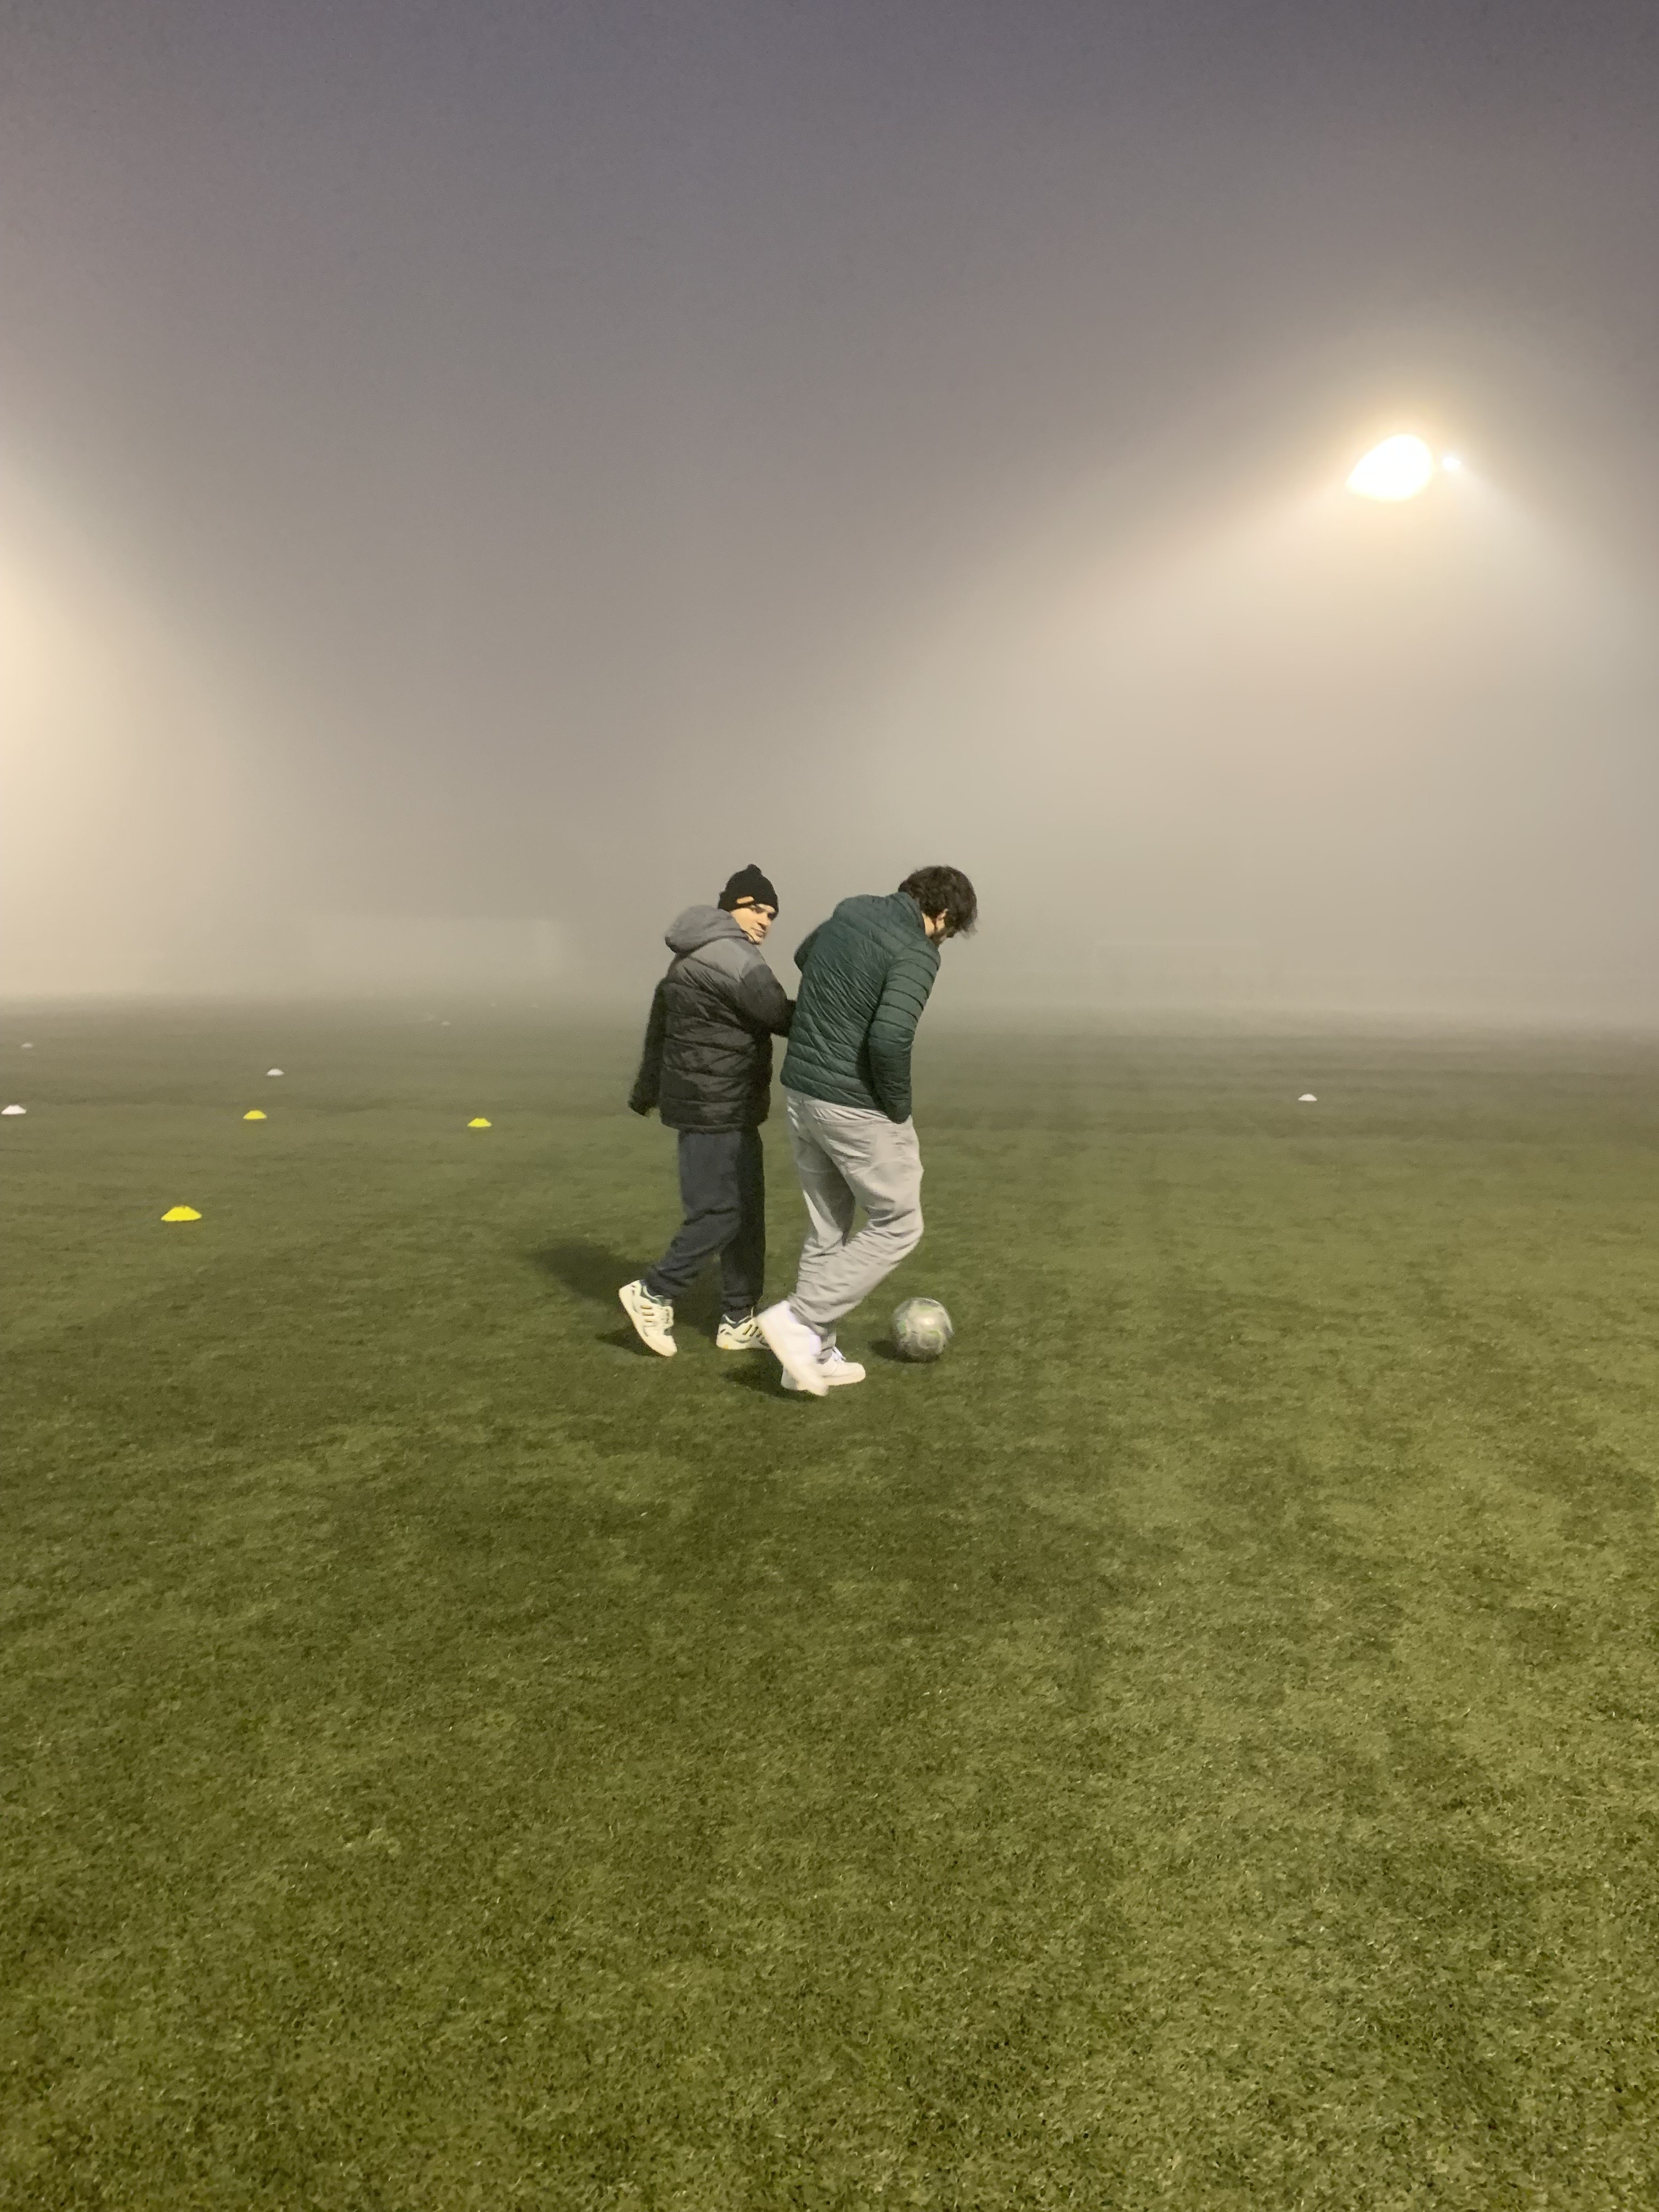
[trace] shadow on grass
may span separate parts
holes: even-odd
[[[769,1355],[758,1355],[750,1353],[732,1360],[731,1371],[726,1378],[730,1384],[771,1399],[797,1395],[783,1391],[781,1373],[775,1359]]]
[[[601,1246],[585,1241],[570,1241],[538,1249],[530,1255],[537,1267],[580,1297],[608,1303],[614,1300],[619,1288],[641,1273],[640,1267]]]
[[[529,1255],[534,1265],[577,1297],[616,1310],[617,1295],[622,1285],[638,1278],[644,1271],[642,1264],[626,1259],[605,1247],[584,1240],[571,1240],[539,1249]],[[700,1283],[676,1302],[676,1324],[689,1326],[712,1338],[719,1323],[720,1306],[717,1292],[707,1283]],[[621,1330],[601,1330],[597,1340],[619,1349],[632,1347],[650,1359],[659,1357],[641,1342],[631,1325],[624,1321]]]
[[[636,1357],[648,1363],[659,1361],[661,1357],[643,1342],[630,1323],[626,1322],[619,1328],[606,1328],[597,1333],[593,1341],[616,1355],[627,1358]]]

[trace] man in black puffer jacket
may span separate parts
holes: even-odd
[[[722,1317],[715,1341],[721,1350],[752,1350],[765,1343],[754,1316],[763,1287],[765,1253],[763,1156],[758,1131],[769,1109],[773,1034],[787,1034],[793,1008],[759,949],[777,912],[777,893],[753,863],[730,878],[717,907],[690,907],[672,923],[665,940],[675,957],[653,997],[641,1066],[629,1103],[641,1115],[658,1107],[664,1124],[678,1131],[678,1166],[685,1219],[660,1261],[617,1294],[642,1341],[664,1357],[674,1354],[673,1302],[714,1255],[721,1255]]]

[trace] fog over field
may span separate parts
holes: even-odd
[[[1659,1018],[1659,18],[1640,5],[1131,3],[477,6],[65,3],[0,20],[1,994],[468,992],[635,1001],[671,914],[756,859],[781,887],[776,965],[835,899],[945,859],[978,884],[981,932],[946,956],[941,1007],[1252,1007],[1640,1020]],[[1463,465],[1397,507],[1355,500],[1342,483],[1368,445],[1406,429]]]

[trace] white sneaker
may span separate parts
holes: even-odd
[[[819,1365],[823,1346],[817,1334],[796,1317],[787,1300],[773,1305],[757,1316],[759,1326],[770,1349],[780,1360],[787,1380],[793,1381],[796,1389],[814,1395],[824,1395],[829,1387]]]
[[[618,1293],[619,1300],[642,1341],[653,1351],[665,1357],[673,1357],[678,1349],[672,1334],[674,1309],[671,1301],[658,1299],[649,1293],[641,1279],[623,1285]]]
[[[757,1316],[752,1314],[741,1321],[721,1318],[715,1341],[717,1348],[725,1351],[746,1351],[766,1348],[766,1340]]]
[[[821,1353],[818,1363],[819,1370],[826,1385],[830,1388],[860,1382],[866,1379],[866,1369],[860,1364],[848,1360],[837,1348],[832,1346]],[[782,1384],[786,1390],[800,1390],[803,1386],[794,1381],[786,1370]]]

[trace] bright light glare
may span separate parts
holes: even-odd
[[[1407,433],[1388,438],[1364,456],[1347,479],[1348,489],[1362,496],[1378,501],[1393,501],[1411,498],[1424,489],[1435,473],[1436,463],[1431,450],[1420,438]]]
[[[1456,471],[1461,470],[1463,465],[1461,459],[1454,454],[1449,453],[1441,456],[1441,465],[1443,471]]]

